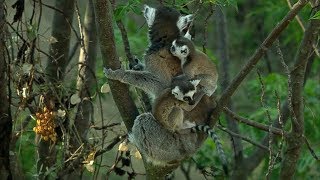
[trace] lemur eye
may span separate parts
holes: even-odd
[[[184,97],[183,100],[186,101],[191,101],[191,98],[189,97]]]

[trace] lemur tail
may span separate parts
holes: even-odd
[[[217,148],[218,155],[221,161],[223,168],[225,174],[228,175],[228,168],[227,163],[226,156],[222,147],[222,145],[220,141],[218,136],[217,135],[214,130],[207,125],[197,125],[193,127],[190,129],[194,132],[202,132],[208,134],[212,139],[216,145],[216,150]]]

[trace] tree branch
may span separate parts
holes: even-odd
[[[260,46],[255,52],[246,64],[233,80],[231,83],[223,93],[218,101],[217,106],[213,113],[211,117],[210,125],[212,128],[215,124],[222,111],[224,106],[228,103],[231,97],[245,78],[258,62],[272,44],[278,37],[288,25],[301,9],[307,4],[308,0],[299,0],[292,8],[276,27],[271,32]]]
[[[313,49],[314,44],[318,41],[318,37],[320,29],[320,19],[311,19],[309,25],[306,29],[303,39],[298,50],[298,54],[296,55],[294,67],[290,74],[291,79],[287,80],[290,82],[288,91],[291,91],[292,96],[289,102],[289,108],[291,112],[292,117],[291,119],[292,127],[291,131],[286,139],[287,144],[287,148],[284,154],[284,160],[282,161],[282,165],[280,175],[282,179],[292,179],[294,174],[296,170],[296,165],[298,160],[300,156],[302,145],[304,142],[303,136],[304,134],[304,113],[303,94],[303,90],[304,78],[308,61],[310,58],[314,50]]]
[[[264,131],[268,132],[272,132],[272,133],[277,135],[282,136],[282,133],[286,134],[281,129],[271,126],[273,127],[256,122],[240,116],[233,112],[229,109],[225,107],[223,109],[226,114],[227,115],[232,119],[248,125],[254,127],[255,127]]]

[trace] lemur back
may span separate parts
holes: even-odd
[[[143,13],[149,27],[149,35],[150,45],[144,57],[145,69],[144,71],[140,71],[117,69],[118,70],[104,69],[105,75],[110,79],[117,80],[127,84],[135,86],[156,97],[166,88],[170,87],[170,84],[173,77],[182,72],[179,59],[170,53],[169,49],[173,40],[181,36],[181,32],[188,27],[192,20],[192,15],[182,15],[175,9],[167,7],[163,7],[153,8],[145,5]]]
[[[183,73],[187,75],[190,79],[191,78],[201,79],[200,85],[203,89],[206,95],[211,96],[215,91],[217,87],[218,73],[215,65],[206,54],[196,49],[194,45],[191,40],[185,37],[180,37],[173,41],[170,50],[173,55],[177,57],[181,60],[181,65]]]

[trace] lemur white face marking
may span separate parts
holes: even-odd
[[[181,101],[186,102],[190,105],[192,105],[196,102],[194,102],[194,97],[193,99],[195,92],[196,94],[197,89],[198,88],[196,88],[200,81],[201,80],[191,80],[190,83],[192,83],[194,87],[195,88],[191,89],[185,93],[184,94],[182,90],[181,90],[179,86],[175,86],[172,90],[172,94],[176,97],[175,98]]]
[[[193,18],[193,15],[192,14],[188,14],[190,15],[180,16],[177,22],[177,27],[179,28],[180,32],[181,32],[188,27],[188,25],[192,22]]]
[[[190,51],[187,45],[180,46],[178,45],[177,44],[175,39],[172,43],[172,45],[170,49],[170,51],[174,57],[175,56],[178,57],[181,61],[182,64],[184,64],[188,55],[189,55]]]
[[[148,25],[148,27],[151,27],[153,25],[155,18],[156,13],[156,9],[151,7],[147,5],[144,5],[144,8],[143,13]]]

